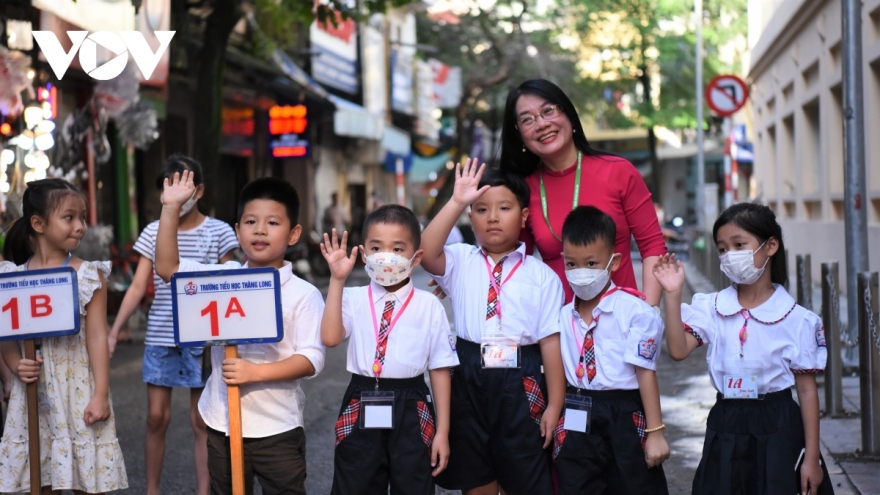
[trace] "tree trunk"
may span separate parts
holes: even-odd
[[[204,171],[205,193],[201,201],[211,215],[215,210],[214,198],[220,178],[219,163],[219,149],[222,130],[222,113],[226,47],[232,30],[241,17],[240,0],[214,0],[212,12],[206,20],[202,47],[200,51],[197,84],[194,96],[195,119],[194,124],[195,157],[201,164]]]

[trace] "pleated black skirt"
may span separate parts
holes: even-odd
[[[737,399],[723,399],[720,394],[708,417],[707,428],[702,457],[694,479],[692,494],[697,495],[792,495],[801,493],[799,474],[795,472],[795,466],[801,451],[805,447],[804,432],[800,406],[793,400],[790,389],[768,394],[761,400]],[[833,495],[833,489],[824,460],[822,458],[823,481],[818,490],[812,489],[813,495]]]

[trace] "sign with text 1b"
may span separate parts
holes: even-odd
[[[0,341],[63,336],[77,334],[80,330],[79,302],[76,271],[69,267],[35,270],[0,274]]]
[[[175,344],[181,347],[196,347],[208,345],[233,345],[278,342],[283,336],[282,312],[280,297],[280,279],[278,271],[271,267],[261,268],[177,273],[171,278],[173,321]]]

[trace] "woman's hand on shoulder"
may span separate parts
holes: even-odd
[[[90,426],[97,422],[106,421],[111,416],[111,411],[109,399],[106,395],[97,394],[92,397],[84,412],[83,417],[86,426]]]
[[[446,298],[447,296],[444,290],[440,287],[438,282],[433,278],[428,281],[427,286],[429,289],[433,288],[432,293],[441,300]]]

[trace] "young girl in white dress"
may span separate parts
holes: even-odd
[[[0,441],[0,492],[21,492],[30,490],[26,394],[26,383],[37,382],[42,494],[59,493],[66,489],[81,493],[100,493],[128,488],[128,483],[122,453],[118,443],[109,390],[109,359],[106,314],[106,277],[110,272],[110,262],[87,262],[68,254],[78,246],[87,229],[85,218],[86,206],[83,195],[68,183],[58,178],[29,182],[23,197],[23,216],[8,230],[3,255],[8,261],[0,262],[0,272],[23,271],[68,266],[76,270],[82,330],[76,335],[41,338],[41,354],[34,360],[23,358],[21,342],[11,341],[0,344],[3,357],[15,376],[3,435]]]
[[[740,203],[725,210],[714,224],[713,235],[720,257],[721,269],[734,284],[713,294],[695,294],[691,304],[681,304],[681,292],[685,277],[682,264],[669,255],[662,256],[652,270],[666,293],[666,328],[668,352],[673,359],[682,360],[703,343],[708,346],[706,355],[711,382],[718,392],[716,403],[709,413],[702,457],[693,482],[693,495],[722,495],[833,494],[833,488],[819,450],[819,408],[815,374],[824,372],[827,356],[823,325],[818,315],[798,305],[785,288],[788,280],[781,229],[772,210],[763,205]],[[797,403],[792,399],[791,386],[796,387]]]

